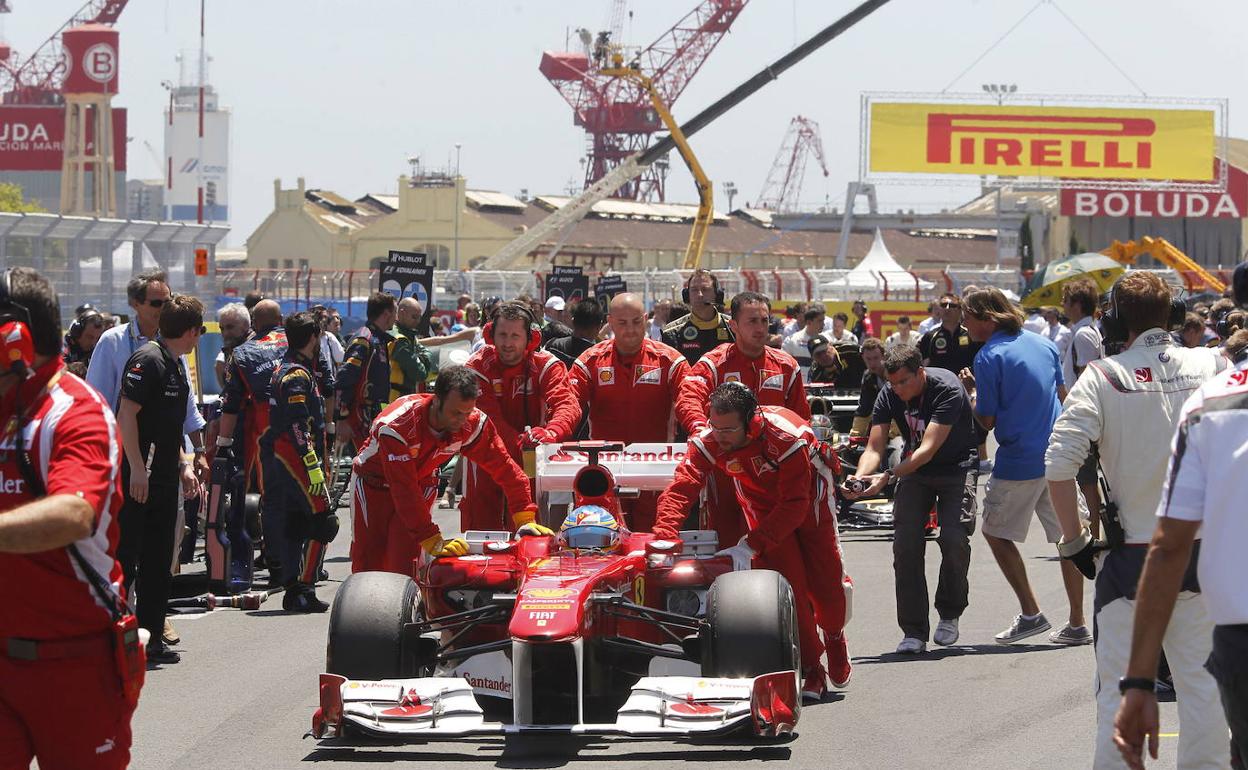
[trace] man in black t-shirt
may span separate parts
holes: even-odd
[[[968,573],[971,552],[969,538],[974,529],[977,442],[969,396],[953,371],[923,367],[918,349],[901,344],[885,352],[884,367],[888,383],[881,390],[874,404],[869,442],[856,471],[846,483],[859,480],[870,484],[864,492],[842,491],[850,499],[876,496],[892,476],[897,479],[894,507],[894,563],[898,621],[904,636],[896,652],[915,654],[925,651],[930,625],[925,568],[925,526],[934,503],[941,533],[938,540],[942,558],[934,605],[940,617],[932,640],[939,645],[953,645],[958,639],[958,620],[968,604]],[[895,424],[905,443],[902,461],[889,471],[875,473],[886,450],[890,423]]]
[[[963,312],[960,298],[956,294],[948,293],[940,298],[941,324],[923,335],[917,344],[925,367],[937,367],[956,373],[968,368],[973,369],[975,356],[984,344],[971,339],[969,332],[962,324]],[[978,438],[978,452],[981,460],[980,473],[991,472],[991,464],[986,451],[986,441],[989,432],[976,422],[975,427]]]
[[[183,454],[183,426],[188,406],[189,382],[180,358],[194,350],[203,331],[203,305],[194,297],[178,294],[162,306],[159,319],[160,338],[145,343],[127,361],[122,379],[118,417],[124,452],[122,478],[125,500],[119,515],[120,536],[117,555],[127,584],[137,588],[137,618],[140,626],[149,630],[148,661],[175,664],[181,657],[161,642],[171,581],[171,556],[180,515],[178,492],[180,481],[185,498],[198,495],[198,484],[188,459]]]

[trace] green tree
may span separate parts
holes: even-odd
[[[24,192],[22,187],[15,183],[0,183],[0,212],[19,213],[44,213],[45,209],[36,202],[28,202],[24,200]]]

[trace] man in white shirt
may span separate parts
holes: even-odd
[[[941,325],[943,321],[943,315],[938,301],[933,301],[929,303],[928,309],[929,317],[923,320],[919,325],[918,332],[920,336],[933,329]]]
[[[1169,449],[1158,437],[1173,434],[1185,399],[1202,383],[1226,367],[1226,359],[1209,349],[1186,350],[1175,344],[1167,332],[1171,292],[1155,274],[1136,271],[1123,276],[1114,287],[1116,310],[1105,320],[1110,339],[1127,343],[1124,352],[1088,364],[1096,371],[1080,378],[1071,388],[1052,432],[1045,457],[1045,474],[1063,534],[1057,551],[1095,582],[1097,736],[1093,769],[1106,770],[1123,766],[1112,741],[1113,716],[1119,705],[1118,681],[1127,671],[1132,635],[1132,612],[1162,489]],[[1213,627],[1198,593],[1194,562],[1184,596],[1164,632],[1167,657],[1179,697],[1178,767],[1225,767],[1228,760],[1225,728],[1215,680],[1203,667],[1209,653]],[[1118,521],[1105,523],[1109,551],[1097,564],[1096,555],[1101,548],[1079,517],[1075,479],[1094,441],[1099,445],[1100,463],[1114,507]]]
[[[826,308],[821,302],[811,302],[803,307],[801,315],[803,326],[797,331],[783,340],[781,347],[783,351],[793,356],[798,362],[804,382],[810,382],[810,370],[812,355],[809,349],[809,342],[816,336],[822,333],[826,314]]]
[[[1038,334],[1043,334],[1047,328],[1047,324],[1042,312],[1041,308],[1027,308],[1027,318],[1023,325],[1024,330],[1031,331]]]
[[[1157,758],[1159,721],[1155,691],[1150,685],[1164,640],[1169,661],[1170,630],[1187,600],[1180,592],[1198,531],[1204,534],[1197,569],[1202,602],[1213,627],[1212,650],[1206,666],[1217,682],[1231,737],[1231,768],[1242,768],[1248,757],[1248,594],[1243,588],[1248,584],[1248,518],[1243,515],[1248,486],[1243,459],[1248,450],[1248,362],[1240,362],[1236,367],[1211,379],[1187,400],[1180,415],[1146,564],[1137,589],[1132,648],[1125,676],[1118,685],[1123,696],[1115,721],[1115,744],[1131,768],[1143,768],[1143,740],[1148,736],[1150,755]],[[1248,263],[1239,264],[1232,280],[1235,301],[1242,307],[1248,305]],[[1225,754],[1220,754],[1221,766],[1226,767]]]
[[[833,344],[852,344],[857,345],[859,341],[855,335],[846,328],[848,321],[848,315],[842,312],[834,315],[832,322],[832,329],[827,334]]]
[[[656,302],[652,309],[651,318],[647,335],[649,339],[662,342],[662,328],[667,324],[669,320],[672,303],[671,299],[661,299]]]
[[[890,349],[898,345],[917,345],[918,341],[920,335],[913,333],[911,326],[911,321],[909,316],[900,316],[897,320],[897,331],[888,336],[885,342],[885,349]]]
[[[1069,328],[1061,323],[1058,308],[1047,306],[1041,309],[1041,316],[1044,322],[1044,329],[1039,332],[1052,341],[1058,349],[1060,357],[1064,360],[1071,343],[1071,332]]]

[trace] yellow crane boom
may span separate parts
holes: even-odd
[[[1137,240],[1123,242],[1116,240],[1101,253],[1123,264],[1133,265],[1140,254],[1148,254],[1180,274],[1191,289],[1197,289],[1202,284],[1217,293],[1222,293],[1226,288],[1225,284],[1164,238],[1154,238],[1146,236]],[[1188,280],[1187,275],[1194,275],[1200,282],[1194,286]]]
[[[698,191],[699,205],[683,262],[683,269],[694,270],[698,269],[713,217],[713,189],[711,181],[702,168],[684,134],[653,85],[652,80],[635,68],[622,66],[622,57],[617,56],[613,67],[601,70],[602,74],[627,79],[636,83],[647,93],[654,108],[666,127],[681,157],[694,179]]]

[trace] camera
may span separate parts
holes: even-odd
[[[865,479],[854,478],[849,480],[845,483],[845,487],[848,492],[855,494],[863,494],[871,485],[869,481]]]

